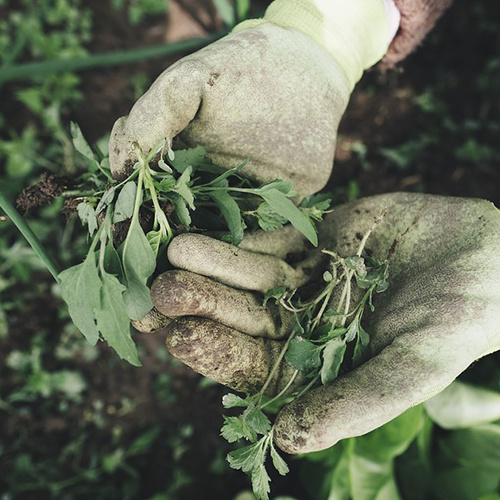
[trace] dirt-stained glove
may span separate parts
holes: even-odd
[[[404,59],[419,46],[440,17],[448,7],[452,4],[452,0],[394,0],[397,6],[401,16],[399,30],[382,61],[382,66],[386,68],[390,68]]]
[[[375,312],[365,312],[364,327],[370,333],[369,360],[354,370],[296,400],[284,407],[277,417],[274,434],[278,446],[289,453],[309,452],[326,448],[342,439],[367,433],[442,390],[475,360],[500,348],[500,212],[488,201],[403,193],[371,197],[338,207],[322,224],[320,245],[344,256],[355,255],[361,238],[384,208],[388,208],[387,216],[368,239],[365,252],[390,263],[389,290],[374,297]],[[264,383],[282,345],[282,338],[290,331],[290,318],[286,312],[262,306],[262,293],[278,284],[293,288],[321,279],[324,263],[318,250],[311,251],[306,259],[293,266],[284,262],[287,257],[296,262],[306,248],[300,236],[289,227],[281,231],[257,234],[236,247],[200,235],[186,234],[174,238],[169,249],[169,260],[181,270],[164,273],[153,285],[152,298],[158,310],[175,319],[167,329],[167,346],[171,353],[197,371],[237,390],[254,391]],[[277,391],[289,380],[291,368],[284,363],[270,386],[270,391]]]
[[[350,93],[364,70],[382,58],[391,39],[387,14],[382,0],[275,0],[269,7],[263,19],[245,21],[236,27],[230,35],[181,60],[162,73],[149,90],[136,103],[128,116],[118,119],[112,131],[109,147],[111,169],[116,178],[123,178],[137,160],[132,146],[136,143],[146,152],[162,141],[177,139],[179,147],[204,146],[212,160],[222,167],[233,168],[251,156],[251,160],[245,168],[246,175],[261,182],[279,178],[293,181],[295,189],[304,195],[319,191],[328,180],[332,166],[338,123],[347,105]]]

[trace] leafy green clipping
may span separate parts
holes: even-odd
[[[274,299],[277,305],[280,301],[285,295],[287,291],[287,290],[285,286],[280,286],[275,288],[268,290],[265,294],[263,302],[263,305],[266,306],[268,301],[272,299]]]
[[[77,212],[79,217],[83,224],[88,224],[88,233],[92,236],[98,227],[96,212],[92,206],[84,202],[80,202],[77,207]]]
[[[262,444],[261,439],[255,443],[230,452],[227,456],[227,459],[231,468],[248,473],[252,471],[261,459]]]
[[[230,393],[223,396],[222,401],[224,408],[242,407],[246,407],[249,405],[249,401],[240,397],[235,394],[231,393]]]
[[[229,229],[231,237],[229,243],[237,245],[241,242],[243,238],[245,225],[242,218],[240,209],[237,203],[231,195],[226,191],[214,191],[210,193],[211,198],[215,201],[222,215],[226,221]]]
[[[281,227],[288,222],[288,220],[275,212],[270,206],[267,202],[263,202],[258,207],[255,214],[257,217],[260,228],[265,231],[272,231]]]
[[[75,122],[71,122],[70,126],[70,130],[73,141],[74,146],[77,151],[83,156],[91,171],[94,172],[99,169],[99,162],[93,152],[89,145],[85,139],[79,127]]]
[[[243,418],[252,429],[258,434],[266,435],[270,431],[272,426],[270,421],[268,417],[263,413],[263,411],[256,407],[249,408],[244,414]]]
[[[136,347],[130,335],[130,323],[123,299],[123,294],[125,287],[121,285],[117,278],[105,272],[102,277],[101,300],[100,306],[94,312],[98,328],[104,338],[112,348],[116,351],[120,358],[124,359],[135,366],[141,366],[138,356]]]
[[[320,356],[320,348],[308,340],[298,335],[291,340],[285,355],[285,361],[296,369],[307,373],[312,370],[319,367],[321,363]]]
[[[101,283],[96,264],[94,252],[90,251],[83,263],[72,267],[63,271],[58,275],[63,298],[68,305],[69,313],[74,323],[87,339],[91,345],[95,345],[99,337],[99,332],[94,319],[94,311],[100,307],[100,293]]]
[[[136,198],[137,186],[134,181],[128,181],[122,188],[119,194],[115,203],[114,213],[113,218],[113,223],[115,224],[132,218],[134,212],[135,196]]]
[[[148,279],[153,273],[156,266],[156,261],[154,253],[137,219],[133,219],[123,246],[122,259],[126,289],[123,294],[123,297],[129,318],[133,320],[139,320],[154,307],[150,297],[150,291],[146,284]]]
[[[279,473],[279,474],[284,476],[285,475],[289,472],[289,468],[284,459],[280,456],[275,447],[272,441],[271,440],[270,448],[270,452],[273,464],[276,469]]]
[[[199,147],[183,150],[176,150],[175,152],[174,159],[170,158],[170,162],[176,171],[182,174],[188,167],[197,166],[197,168],[204,163],[208,163],[206,157],[206,150],[201,146],[197,146]]]
[[[255,441],[256,437],[257,437],[255,432],[249,425],[246,420],[242,416],[238,417],[228,417],[224,416],[224,424],[221,430],[221,436],[225,438],[229,443],[235,442],[241,439],[245,439],[251,441]]]
[[[252,487],[253,491],[256,497],[260,500],[268,500],[269,496],[270,488],[270,478],[265,467],[263,463],[260,463],[256,468],[255,466],[251,473]]]
[[[301,212],[299,208],[287,197],[287,195],[275,188],[269,189],[260,189],[256,191],[269,205],[272,210],[290,222],[292,226],[304,235],[314,246],[318,246],[318,237],[314,226],[309,218]]]
[[[322,353],[323,358],[323,362],[320,373],[322,385],[328,384],[333,381],[338,375],[339,370],[343,360],[346,349],[346,345],[345,341],[338,337],[332,339],[326,343]]]
[[[192,171],[192,167],[188,166],[177,180],[174,189],[186,202],[191,210],[195,210],[194,200],[194,196],[189,186],[190,178]]]

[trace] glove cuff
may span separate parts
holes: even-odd
[[[279,26],[297,30],[309,36],[319,45],[329,52],[345,73],[350,85],[351,90],[361,77],[364,70],[379,61],[387,51],[392,35],[384,0],[275,0],[268,8],[263,19],[247,21],[238,25],[237,30],[254,27],[267,21]]]

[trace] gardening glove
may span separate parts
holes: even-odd
[[[438,19],[451,4],[453,0],[395,0],[396,5],[400,13],[399,29],[382,61],[381,66],[386,68],[390,68],[404,59],[419,46],[425,37],[435,24]]]
[[[481,200],[452,198],[420,194],[400,193],[371,197],[341,206],[326,217],[320,228],[320,248],[327,248],[344,257],[355,255],[361,240],[381,212],[387,209],[387,214],[367,240],[365,254],[389,262],[389,289],[374,296],[375,312],[365,311],[363,326],[370,336],[366,362],[350,372],[286,405],[277,416],[274,433],[277,446],[289,453],[312,452],[330,447],[341,439],[365,434],[441,391],[474,361],[500,348],[500,213],[491,203]],[[245,239],[239,248],[200,235],[186,234],[174,238],[168,250],[169,260],[181,270],[168,272],[158,278],[152,286],[152,299],[159,311],[176,319],[167,328],[167,347],[173,355],[200,373],[240,391],[256,392],[265,381],[284,343],[279,338],[290,333],[291,321],[285,312],[262,307],[262,293],[281,284],[293,289],[308,283],[321,283],[321,273],[326,269],[320,251],[310,251],[306,258],[293,266],[284,261],[287,256],[294,260],[307,249],[299,235],[289,228],[271,233],[260,233]],[[289,381],[292,368],[283,363],[268,389],[276,393]]]
[[[214,163],[231,169],[251,157],[244,174],[262,183],[279,178],[293,181],[295,189],[303,195],[319,191],[328,180],[332,166],[338,125],[354,86],[364,71],[382,58],[395,31],[387,13],[398,14],[391,0],[276,0],[268,8],[263,19],[245,21],[234,28],[231,34],[201,50],[182,59],[163,72],[148,91],[136,103],[128,116],[119,119],[112,130],[109,147],[111,170],[115,178],[125,178],[137,160],[134,148],[137,144],[145,153],[164,140],[168,145],[174,137],[180,147],[203,146]]]

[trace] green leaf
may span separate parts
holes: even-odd
[[[346,342],[351,342],[357,338],[359,329],[359,323],[358,318],[355,318],[348,327],[345,338]]]
[[[123,296],[129,318],[133,320],[139,320],[154,307],[150,297],[150,291],[146,284],[148,279],[152,274],[156,266],[156,260],[152,249],[138,221],[133,220],[128,232],[123,248],[122,259],[126,289]]]
[[[175,184],[174,189],[178,194],[184,198],[188,205],[191,210],[195,210],[194,200],[194,196],[188,184],[190,182],[190,178],[192,171],[192,167],[188,166],[181,175]]]
[[[280,286],[269,290],[265,293],[263,304],[265,307],[267,303],[270,299],[275,299],[275,303],[278,304],[280,301],[285,295],[288,289],[284,286]]]
[[[222,215],[226,221],[231,234],[231,239],[230,243],[237,245],[242,241],[244,232],[244,224],[239,206],[232,196],[226,191],[214,191],[210,193],[210,197],[215,201]]]
[[[96,212],[93,207],[88,204],[84,202],[80,202],[77,207],[77,212],[79,217],[83,224],[87,224],[89,233],[92,236],[98,227]]]
[[[108,189],[103,195],[100,200],[95,210],[96,214],[98,214],[112,202],[114,198],[116,192],[116,188],[112,188]]]
[[[161,244],[163,240],[163,235],[160,229],[156,231],[149,231],[146,236],[147,239],[149,243],[156,259],[159,249]]]
[[[91,171],[94,172],[99,169],[99,162],[92,150],[85,139],[79,127],[75,122],[71,122],[70,126],[70,130],[73,141],[73,144],[76,150],[83,156]]]
[[[94,310],[100,306],[100,296],[101,280],[99,276],[93,251],[90,251],[83,263],[72,267],[62,272],[58,275],[63,298],[68,305],[69,313],[74,323],[92,345],[96,344],[99,337],[99,332],[94,317]]]
[[[258,500],[269,500],[270,484],[270,478],[265,468],[264,464],[260,464],[253,469],[251,475],[253,492]]]
[[[267,435],[271,429],[271,423],[269,419],[260,409],[254,407],[248,409],[244,414],[244,418],[250,428],[258,434]]]
[[[173,193],[169,194],[169,198],[174,206],[174,212],[177,217],[179,221],[185,228],[189,228],[191,224],[191,216],[188,208],[185,199],[178,195]]]
[[[261,449],[262,445],[261,440],[255,443],[238,449],[228,453],[227,460],[231,468],[242,471],[247,473],[251,471],[262,461],[262,454]]]
[[[268,190],[258,190],[258,194],[264,199],[277,214],[287,219],[292,225],[296,229],[304,235],[314,246],[318,246],[318,239],[316,230],[310,219],[305,216],[284,193],[276,189],[272,188]]]
[[[182,150],[175,151],[175,155],[174,159],[170,159],[172,165],[178,172],[182,174],[188,167],[192,167],[193,170],[196,170],[199,165],[207,162],[206,155],[206,150],[201,146],[197,146],[199,147]]]
[[[143,454],[149,451],[161,432],[161,425],[157,425],[143,433],[134,440],[128,449],[126,453],[127,456],[134,456]]]
[[[343,360],[346,349],[346,345],[345,341],[337,337],[327,342],[322,352],[323,362],[320,373],[322,385],[325,385],[333,381],[337,376]]]
[[[167,165],[163,159],[162,157],[158,162],[158,167],[162,169],[164,171],[170,174],[173,172],[171,168]],[[175,157],[174,158],[175,160]]]
[[[116,276],[121,279],[123,275],[123,270],[121,261],[117,251],[114,246],[112,241],[110,241],[106,246],[104,260],[104,267],[107,272]]]
[[[298,335],[291,340],[285,355],[285,361],[297,370],[308,372],[319,367],[321,363],[320,354],[321,349],[308,340]]]
[[[117,353],[119,357],[126,360],[134,366],[141,366],[138,356],[136,347],[131,337],[130,328],[130,323],[123,299],[123,294],[125,287],[121,285],[117,278],[112,275],[106,273],[102,276],[101,303],[99,308],[94,311],[97,322],[97,326],[103,337],[108,343]]]
[[[258,223],[261,228],[265,231],[272,231],[281,227],[289,221],[275,212],[270,206],[267,202],[262,202],[259,206],[256,211],[256,215],[258,219]]]
[[[238,20],[241,21],[246,19],[248,15],[250,7],[250,0],[237,0],[236,3],[236,8],[237,12]]]
[[[222,401],[224,408],[242,407],[246,407],[249,405],[249,401],[240,397],[235,394],[231,393],[230,393],[223,396]]]
[[[293,191],[293,185],[292,181],[285,181],[280,179],[276,179],[272,181],[261,186],[256,190],[259,194],[263,191],[267,191],[275,189],[291,197],[298,195],[297,191]]]
[[[404,413],[381,427],[365,435],[356,438],[355,443],[355,453],[375,462],[382,462],[387,459],[391,459],[402,454],[416,437],[421,427],[423,420],[423,406],[419,405],[408,410]]]
[[[356,276],[362,277],[366,276],[367,272],[364,259],[364,257],[355,256],[349,257],[344,260],[345,265],[350,269],[354,271]]]
[[[427,412],[433,420],[441,427],[447,429],[455,429],[469,427],[492,422],[500,419],[500,393],[486,389],[455,381],[440,393],[427,401],[424,405]]]
[[[289,468],[284,459],[280,456],[273,443],[271,441],[270,452],[270,453],[272,460],[274,466],[280,475],[285,475],[289,472]]]
[[[132,218],[134,212],[134,208],[137,189],[137,184],[133,181],[128,181],[122,188],[117,198],[115,205],[113,217],[113,224]]]
[[[255,441],[257,437],[255,432],[253,430],[248,424],[244,418],[240,417],[230,417],[224,416],[224,423],[221,432],[222,437],[231,443],[236,441],[240,439],[246,439],[250,441]]]

